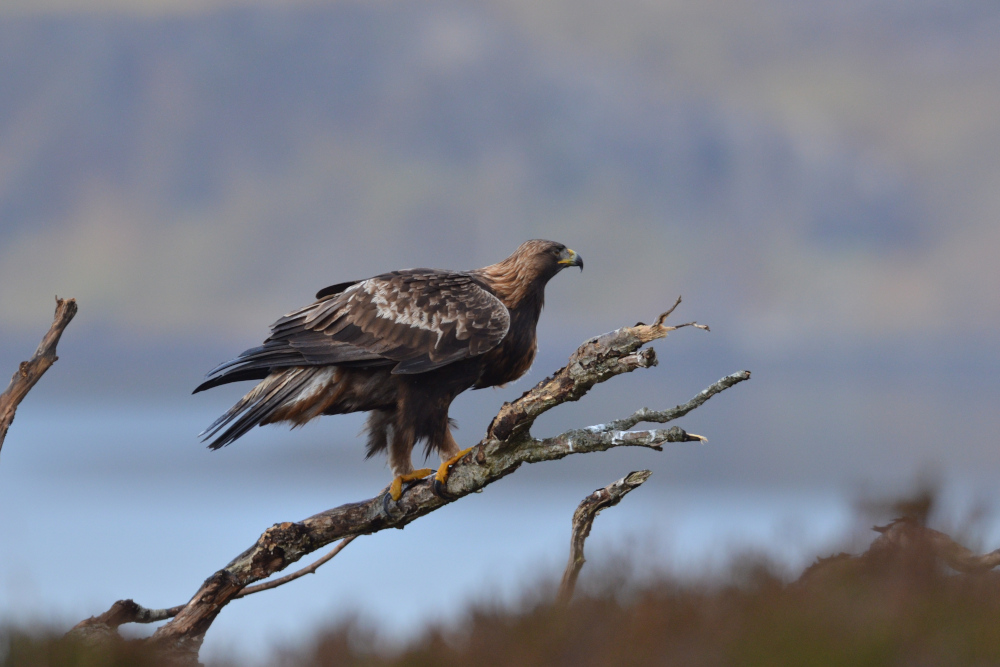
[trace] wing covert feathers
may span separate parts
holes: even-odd
[[[339,292],[286,315],[274,324],[269,341],[287,341],[288,345],[313,354],[310,363],[342,363],[339,359],[358,361],[382,359],[397,362],[395,373],[416,373],[428,371],[458,360],[483,354],[501,342],[510,327],[510,316],[502,302],[469,274],[422,269],[389,273],[353,284]],[[331,360],[328,355],[334,349],[337,359]]]
[[[335,285],[320,291],[322,298],[281,318],[273,324],[271,334],[263,345],[244,351],[240,356],[213,369],[194,393],[230,382],[265,378],[275,369],[304,366],[395,366],[393,373],[421,373],[464,359],[483,354],[502,342],[510,326],[510,315],[503,303],[482,283],[470,274],[429,269],[413,269],[384,274],[367,280]]]

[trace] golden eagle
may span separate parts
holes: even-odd
[[[389,272],[366,280],[341,283],[318,291],[316,301],[275,321],[266,342],[213,369],[194,393],[233,381],[260,380],[256,386],[201,434],[214,450],[232,442],[257,425],[281,422],[301,425],[319,416],[367,411],[367,457],[386,449],[394,479],[389,492],[398,501],[404,482],[423,478],[434,471],[412,469],[411,453],[416,441],[425,440],[427,455],[436,450],[442,459],[434,487],[441,493],[450,465],[464,455],[451,434],[448,410],[455,397],[467,389],[502,385],[520,377],[530,368],[536,352],[536,325],[543,306],[545,285],[561,268],[584,265],[580,256],[562,244],[531,239],[498,264],[463,272],[421,268]]]

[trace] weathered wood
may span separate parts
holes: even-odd
[[[187,605],[172,620],[156,631],[150,640],[169,650],[196,652],[204,634],[220,610],[248,586],[281,571],[304,556],[337,540],[403,526],[418,518],[513,473],[521,464],[559,459],[572,454],[601,451],[620,446],[640,446],[660,450],[666,442],[704,441],[678,427],[645,431],[630,431],[616,428],[616,423],[569,431],[549,439],[536,439],[530,435],[530,428],[537,416],[561,403],[578,400],[595,385],[617,375],[657,364],[654,350],[640,347],[684,326],[706,327],[692,323],[671,327],[662,325],[667,312],[654,324],[623,328],[585,342],[570,358],[567,365],[511,403],[505,404],[491,424],[487,436],[454,466],[446,485],[447,499],[434,494],[430,481],[415,482],[397,503],[387,502],[387,490],[371,499],[334,508],[295,523],[279,523],[266,530],[256,543],[207,580]],[[693,409],[713,395],[751,377],[747,370],[723,378],[685,404]]]
[[[595,385],[623,373],[657,365],[654,349],[641,350],[642,346],[686,325],[708,330],[695,322],[669,327],[662,322],[680,302],[679,298],[672,308],[658,317],[654,325],[636,324],[587,341],[571,356],[567,365],[512,402],[505,404],[492,422],[485,438],[454,466],[441,495],[434,494],[429,478],[413,484],[396,504],[388,500],[387,488],[375,498],[330,509],[298,522],[279,523],[266,530],[252,546],[206,580],[187,604],[167,609],[147,609],[130,600],[119,600],[104,614],[81,621],[70,634],[93,641],[117,636],[117,626],[132,622],[151,622],[172,618],[148,640],[179,664],[197,664],[197,655],[207,630],[223,607],[235,598],[273,588],[315,571],[357,536],[399,527],[513,473],[521,464],[560,459],[571,454],[601,451],[620,446],[640,446],[660,451],[664,443],[706,440],[677,427],[642,431],[626,430],[640,421],[668,422],[703,404],[709,397],[751,377],[748,370],[721,379],[684,404],[663,412],[640,411],[624,420],[573,430],[543,440],[532,437],[529,431],[536,417],[560,403],[578,400]],[[76,311],[75,301],[60,301],[55,324],[35,355],[47,360],[36,377],[55,360],[54,349],[60,333]],[[250,585],[265,579],[335,540],[343,540],[336,548],[315,563],[292,574],[256,586]],[[650,474],[646,471],[631,475],[615,484],[636,487]],[[33,367],[22,374],[28,377],[36,372]],[[618,497],[629,491],[623,486]]]
[[[172,618],[184,607],[181,605],[166,609],[149,609],[142,606],[129,599],[116,601],[108,611],[98,616],[91,617],[80,622],[69,631],[68,636],[81,640],[87,643],[97,643],[117,638],[117,628],[121,625],[129,623],[152,623]]]
[[[315,573],[319,567],[333,559],[337,555],[349,544],[357,537],[352,535],[341,540],[336,546],[323,556],[315,561],[310,565],[285,576],[256,585],[244,588],[236,597],[241,598],[249,595],[276,588],[309,574]]]
[[[674,326],[664,326],[663,321],[682,302],[679,296],[674,305],[658,317],[655,324],[647,325],[640,323],[633,327],[625,327],[585,341],[571,356],[567,365],[526,392],[517,400],[504,404],[488,428],[487,439],[506,440],[528,431],[538,416],[559,404],[579,400],[595,385],[618,375],[642,368],[652,367],[658,364],[654,349],[639,350],[642,346],[654,340],[666,337],[671,331],[690,326],[708,330],[707,326],[692,322]]]
[[[591,531],[595,517],[604,509],[618,504],[625,495],[645,482],[652,474],[651,470],[634,471],[608,486],[597,490],[583,499],[574,513],[572,520],[572,530],[569,560],[561,581],[557,599],[561,604],[567,604],[572,600],[578,576],[585,562],[584,551],[584,544]]]
[[[148,609],[129,599],[116,601],[108,611],[101,615],[85,619],[71,629],[68,636],[90,643],[98,643],[117,638],[117,628],[121,625],[129,623],[154,623],[175,617],[187,605],[180,605],[163,609]],[[275,588],[317,571],[322,565],[330,561],[356,538],[352,536],[341,541],[329,552],[308,566],[290,574],[253,586],[244,587],[235,597],[239,598]],[[196,652],[186,661],[196,661]]]
[[[46,371],[57,361],[56,348],[62,334],[66,327],[76,314],[78,309],[75,299],[60,299],[56,296],[56,307],[54,321],[30,360],[22,362],[7,388],[0,396],[0,448],[1,450],[8,430],[14,419],[17,407]]]

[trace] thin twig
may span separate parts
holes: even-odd
[[[655,322],[655,326],[662,326],[666,318],[679,306],[682,301],[682,297],[678,295],[678,297],[674,304],[666,311],[660,314]]]
[[[606,430],[622,430],[629,429],[641,422],[665,423],[683,416],[700,406],[716,394],[738,383],[750,378],[750,371],[741,371],[723,378],[705,389],[689,401],[668,410],[660,411],[654,411],[645,407],[638,410],[629,417],[624,419],[614,421],[600,427]]]
[[[31,359],[20,364],[18,371],[14,374],[8,387],[0,396],[0,448],[1,450],[8,430],[14,419],[17,407],[40,378],[57,359],[56,347],[64,330],[77,312],[77,305],[75,299],[60,299],[56,296],[56,307],[54,320],[49,330],[42,339]]]
[[[690,322],[669,327],[664,326],[664,322],[669,315],[678,307],[682,301],[682,297],[678,296],[676,302],[666,311],[660,314],[656,320],[653,326],[661,328],[670,331],[674,331],[678,329],[691,326],[697,328],[707,331],[710,331],[709,326],[700,324],[696,322]]]
[[[596,490],[581,502],[574,513],[572,521],[572,535],[570,545],[570,557],[563,575],[557,598],[558,603],[567,604],[572,600],[579,573],[585,563],[584,544],[591,531],[594,520],[603,509],[618,504],[625,495],[645,482],[653,474],[649,469],[630,473],[623,478],[603,488]]]
[[[315,573],[319,567],[332,559],[357,537],[357,535],[351,535],[340,541],[335,547],[322,557],[310,565],[285,576],[260,584],[244,588],[236,597],[240,598],[266,590],[273,589],[297,579],[305,575]]]

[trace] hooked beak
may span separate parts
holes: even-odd
[[[558,264],[563,267],[572,266],[576,266],[583,270],[583,261],[579,254],[572,250],[567,248],[562,252],[558,261]]]

